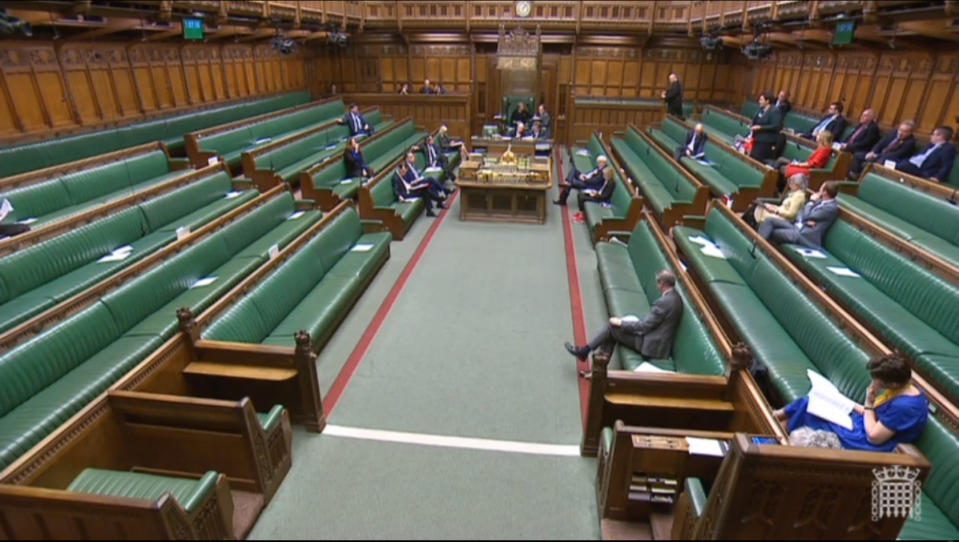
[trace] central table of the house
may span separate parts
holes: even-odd
[[[499,156],[470,154],[468,159],[461,164],[456,185],[461,189],[460,220],[504,221],[534,223],[544,223],[546,218],[547,196],[552,185],[550,156],[516,155],[508,148]]]

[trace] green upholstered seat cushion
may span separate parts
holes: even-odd
[[[72,205],[70,194],[60,176],[52,179],[10,190],[0,193],[0,197],[8,199],[14,209],[4,222],[34,219],[39,220],[48,215],[68,206]]]
[[[51,297],[42,295],[30,294],[26,294],[0,305],[0,332],[7,330],[53,306],[56,301]]]
[[[597,225],[608,219],[616,218],[616,215],[610,204],[601,202],[591,201],[584,202],[584,213],[587,225],[591,233],[592,233]]]
[[[373,245],[369,250],[361,251],[351,249],[347,251],[328,269],[327,274],[331,276],[347,276],[368,277],[382,260],[387,257],[392,236],[389,232],[376,232],[361,235],[355,242],[355,246]]]
[[[186,186],[144,202],[140,206],[146,218],[146,222],[151,231],[155,231],[172,222],[223,197],[231,191],[231,179],[228,174],[219,170],[217,173],[196,181]]]
[[[681,164],[699,178],[704,184],[708,185],[713,193],[718,194],[736,194],[739,190],[739,186],[715,166],[705,165],[688,157],[682,157],[680,160]]]
[[[182,227],[187,227],[190,231],[194,231],[226,214],[236,208],[256,198],[261,193],[254,189],[231,192],[222,195],[211,202],[171,221],[160,227],[157,231],[174,232]]]
[[[203,501],[214,492],[218,476],[215,471],[208,471],[199,479],[184,478],[132,472],[86,468],[68,485],[68,491],[155,501],[167,493],[171,494],[180,506],[189,513],[195,512]]]
[[[408,227],[425,208],[425,204],[421,198],[418,198],[404,202],[396,202],[391,206],[398,215]]]
[[[300,330],[307,330],[315,342],[332,333],[332,325],[343,315],[358,290],[360,282],[359,277],[342,275],[336,276],[326,275],[269,334],[269,339],[287,338],[289,346],[293,344],[293,335]],[[264,344],[272,344],[269,340]]]
[[[302,212],[298,211],[289,214],[270,230],[242,249],[237,255],[238,257],[268,256],[269,248],[276,244],[280,250],[322,218],[322,212],[318,210],[310,210]]]
[[[603,289],[617,288],[642,293],[643,289],[635,272],[626,246],[620,243],[606,242],[600,242],[595,245],[598,269]]]
[[[926,491],[921,493],[919,507],[920,513],[918,519],[907,518],[897,538],[901,540],[954,540],[959,539],[959,527],[949,519],[930,497]]]
[[[691,258],[698,275],[707,283],[720,282],[744,285],[745,281],[727,259],[702,254],[703,245],[691,239],[710,239],[703,231],[685,226],[676,226],[673,231],[674,240],[682,252]]]

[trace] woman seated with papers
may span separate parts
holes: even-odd
[[[774,413],[778,420],[787,422],[787,430],[791,432],[802,427],[833,432],[838,436],[843,448],[870,451],[892,451],[899,443],[910,443],[916,441],[921,435],[927,419],[929,405],[924,393],[913,385],[911,379],[911,370],[906,360],[896,353],[869,360],[866,366],[873,380],[867,391],[864,405],[860,405],[840,394],[833,384],[819,374],[809,371],[812,388],[808,396],[800,398]],[[885,389],[879,394],[878,389]]]

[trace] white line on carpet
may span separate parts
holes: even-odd
[[[442,447],[541,455],[564,456],[580,456],[579,447],[575,445],[557,445],[498,440],[446,436],[348,427],[333,425],[327,425],[323,431],[322,435],[369,440]]]

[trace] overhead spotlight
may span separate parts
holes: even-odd
[[[271,44],[273,49],[278,51],[285,56],[293,53],[297,50],[297,43],[292,39],[287,37],[277,36],[273,38]]]
[[[8,15],[5,9],[0,8],[0,33],[7,34],[13,34],[21,31],[25,36],[29,37],[33,35],[30,23],[22,21],[17,17]]]
[[[714,50],[718,47],[722,40],[717,37],[713,36],[704,36],[699,39],[701,46],[704,50]]]
[[[749,60],[757,60],[769,56],[772,52],[772,47],[768,45],[760,43],[757,38],[751,42],[741,47],[742,52]]]
[[[327,44],[335,47],[344,48],[347,46],[348,37],[346,33],[345,33],[335,25],[331,25],[327,33]]]

